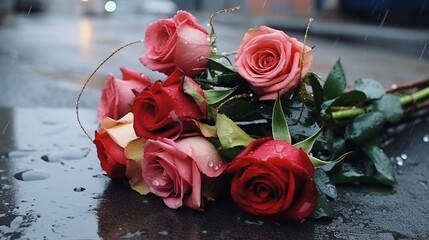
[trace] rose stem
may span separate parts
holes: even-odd
[[[400,97],[400,102],[402,107],[404,108],[413,103],[415,104],[424,100],[429,99],[429,87],[426,87],[414,93]],[[362,114],[366,112],[366,108],[361,108],[353,107],[349,109],[332,112],[332,119],[335,120],[342,120],[346,119]]]

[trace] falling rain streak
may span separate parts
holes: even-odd
[[[419,60],[421,60],[422,59],[428,44],[427,42],[426,42],[420,55]]]
[[[33,5],[30,5],[29,9],[27,13],[27,16],[29,16],[32,10]]]
[[[381,21],[379,26],[380,28],[383,27],[384,24],[388,15],[389,11],[389,9],[387,9],[383,17],[382,21]]]
[[[4,135],[9,125],[11,120],[9,119],[5,125],[5,126],[2,131],[2,135]]]

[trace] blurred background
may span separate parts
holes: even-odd
[[[373,0],[221,0],[217,1],[205,0],[2,0],[0,4],[0,12],[3,24],[10,20],[11,15],[16,12],[30,13],[37,13],[46,12],[70,15],[75,14],[81,14],[89,16],[100,16],[110,14],[141,14],[148,13],[171,14],[178,9],[193,11],[206,11],[211,12],[237,5],[241,6],[243,11],[250,15],[264,15],[268,16],[288,14],[307,14],[310,12],[315,12],[325,14],[339,15],[353,21],[372,22],[379,22],[383,20],[384,24],[398,26],[429,27],[429,2],[426,0]]]
[[[303,41],[304,34],[309,18],[314,18],[306,43],[314,47],[315,57],[313,69],[324,78],[337,60],[341,59],[350,83],[361,77],[372,78],[382,81],[385,87],[402,82],[425,79],[429,76],[429,0],[226,0],[27,0],[0,0],[0,73],[3,77],[0,81],[0,105],[11,106],[73,106],[78,91],[91,73],[108,55],[124,44],[144,38],[145,30],[150,23],[162,17],[172,17],[178,9],[187,10],[193,13],[203,26],[207,26],[210,15],[218,10],[240,5],[241,9],[235,12],[218,15],[215,19],[215,28],[218,35],[218,50],[226,52],[235,52],[244,34],[249,28],[261,25],[266,25],[280,29]],[[145,52],[144,44],[137,44],[122,50],[101,67],[91,82],[82,102],[83,107],[96,107],[100,90],[108,72],[120,77],[119,66],[126,66],[140,71],[154,79],[164,79],[163,75],[150,71],[142,66],[137,58]]]

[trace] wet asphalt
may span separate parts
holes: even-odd
[[[395,164],[397,183],[393,188],[371,185],[358,186],[352,185],[338,186],[338,198],[334,203],[334,219],[308,221],[298,224],[279,224],[263,221],[244,214],[227,198],[208,204],[204,213],[195,212],[187,209],[171,210],[165,207],[160,199],[140,196],[122,183],[112,182],[102,174],[92,144],[82,133],[75,119],[74,107],[78,91],[93,69],[113,51],[125,43],[141,39],[148,24],[159,17],[151,15],[85,18],[78,16],[46,15],[17,15],[9,26],[0,26],[0,134],[0,239],[17,238],[44,239],[116,239],[120,238],[175,239],[330,239],[429,239],[429,182],[427,173],[429,169],[429,117],[419,117],[396,128],[385,150]],[[429,50],[417,38],[412,49],[368,42],[348,40],[340,35],[320,36],[316,33],[307,39],[315,48],[314,70],[324,77],[338,58],[342,60],[350,85],[360,77],[379,79],[386,86],[407,81],[423,79],[429,76]],[[138,69],[155,79],[163,76],[144,69],[138,61],[138,57],[144,50],[144,46],[135,45],[119,53],[102,67],[85,92],[81,101],[83,125],[90,131],[96,130],[95,108],[106,73],[119,74],[119,65]],[[264,22],[246,21],[238,18],[233,21],[224,19],[217,24],[219,50],[227,52],[235,51],[246,29]],[[290,34],[302,39],[296,20],[289,24]],[[365,36],[378,29],[361,26],[361,35]],[[207,14],[197,15],[202,24],[207,24]],[[424,31],[417,30],[416,36],[426,36]],[[281,27],[288,30],[288,23]]]

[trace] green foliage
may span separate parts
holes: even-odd
[[[328,99],[332,99],[337,97],[341,95],[344,91],[347,83],[344,71],[341,63],[339,59],[333,67],[330,72],[323,87],[323,93],[325,98]]]
[[[364,145],[371,141],[379,135],[384,126],[386,122],[386,118],[382,113],[378,112],[369,112],[371,113],[366,113],[358,116],[346,127],[345,138],[351,140],[356,143],[360,145]]]
[[[374,102],[374,110],[378,111],[384,114],[385,117],[388,122],[394,123],[399,121],[402,119],[404,112],[401,105],[400,100],[401,99],[397,96],[392,94],[384,94],[381,98]]]
[[[385,93],[385,91],[383,87],[378,81],[371,79],[359,79],[355,81],[355,89],[364,92],[369,99],[378,99],[382,97]]]
[[[370,159],[373,162],[376,169],[380,176],[377,176],[377,179],[382,183],[386,185],[393,185],[395,182],[394,171],[392,163],[381,148],[374,144],[371,144],[371,145],[363,147],[363,150],[365,153]]]
[[[288,124],[282,108],[280,99],[278,98],[277,98],[274,105],[272,117],[272,132],[273,138],[279,140],[283,140],[289,143],[291,143],[291,136],[289,130]]]
[[[277,98],[276,101],[259,101],[258,95],[247,83],[230,65],[228,61],[221,61],[221,57],[217,55],[217,59],[209,59],[209,70],[199,82],[205,89],[206,100],[213,116],[219,118],[216,122],[217,132],[221,145],[218,150],[229,160],[236,156],[242,148],[252,140],[259,137],[272,135],[274,139],[279,139],[292,143],[308,152],[310,158],[317,169],[315,177],[321,196],[318,209],[315,214],[319,216],[330,216],[332,210],[329,206],[329,199],[335,199],[335,193],[327,191],[334,186],[332,182],[338,183],[360,182],[381,184],[391,186],[394,182],[394,171],[389,160],[377,143],[377,139],[388,123],[393,123],[402,119],[403,113],[400,99],[394,95],[386,93],[380,83],[372,79],[360,79],[355,82],[355,89],[346,91],[347,82],[340,60],[336,62],[322,86],[321,79],[316,73],[310,72],[301,80],[303,85],[291,94]],[[365,164],[357,164],[348,160],[351,152],[357,152],[363,156],[360,162]],[[299,95],[297,90],[305,88],[304,95]],[[327,174],[321,169],[330,169]],[[190,95],[196,95],[192,90]],[[330,176],[332,181],[327,182]]]

